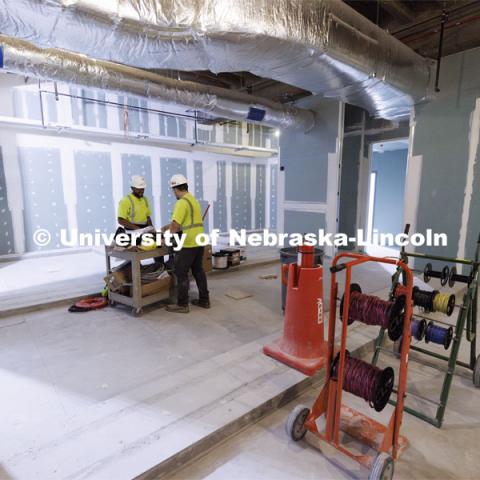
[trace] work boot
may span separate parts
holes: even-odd
[[[169,298],[165,299],[164,299],[157,303],[160,308],[163,308],[169,305],[175,304],[176,302],[176,300],[173,300]]]
[[[173,305],[167,305],[166,307],[166,311],[174,313],[189,313],[189,306],[184,306],[172,304]]]
[[[211,308],[210,307],[210,303],[209,300],[206,300],[194,299],[191,301],[192,305],[193,305],[207,309]]]

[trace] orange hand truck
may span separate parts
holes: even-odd
[[[346,455],[352,458],[370,470],[369,480],[392,479],[395,461],[408,444],[406,438],[400,435],[406,386],[411,329],[413,276],[411,270],[402,260],[374,257],[347,252],[338,255],[334,258],[331,268],[331,282],[326,379],[323,387],[311,410],[299,404],[291,413],[286,424],[287,432],[293,440],[298,441],[309,431],[322,440],[327,442]],[[397,401],[388,424],[384,425],[373,419],[343,404],[342,398],[347,350],[347,340],[350,299],[350,288],[352,268],[367,262],[374,262],[395,265],[405,273],[406,283],[406,292],[398,386],[396,391]],[[336,304],[338,288],[335,275],[342,270],[346,270],[343,308],[340,350],[335,361],[336,365],[336,375],[333,374],[336,318]],[[340,441],[340,430],[378,452],[376,456],[355,453]],[[316,421],[323,417],[323,426],[320,432]],[[352,260],[338,264],[339,260],[346,257]]]

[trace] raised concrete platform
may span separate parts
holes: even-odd
[[[281,334],[283,319],[280,313],[280,280],[260,280],[260,275],[278,272],[278,266],[271,265],[210,277],[213,306],[209,311],[192,307],[190,315],[170,314],[162,310],[150,309],[138,320],[121,308],[71,315],[63,308],[48,309],[23,315],[10,316],[0,320],[0,380],[4,386],[0,406],[3,415],[2,436],[8,440],[0,444],[1,478],[32,479],[59,478],[130,479],[138,476],[155,477],[172,471],[273,409],[297,395],[314,381],[262,354],[262,346]],[[356,271],[364,291],[373,292],[388,284],[390,273],[377,266],[368,265]],[[352,327],[350,349],[367,348],[377,329]],[[233,300],[224,294],[234,287],[254,294],[243,300]]]

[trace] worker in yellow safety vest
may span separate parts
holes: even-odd
[[[149,226],[152,226],[151,216],[151,212],[148,199],[144,195],[146,185],[146,181],[144,177],[139,175],[132,176],[130,184],[131,188],[131,192],[120,200],[118,208],[118,223],[127,230],[135,230]]]
[[[197,241],[197,235],[204,233],[204,229],[200,204],[188,190],[188,181],[182,174],[175,174],[170,181],[170,185],[177,200],[171,219],[171,223],[163,227],[162,231],[168,230],[172,233],[182,232],[185,238],[182,248],[174,254],[174,273],[177,279],[177,304],[167,305],[166,310],[170,312],[183,313],[189,313],[189,278],[188,274],[190,269],[196,282],[200,298],[192,300],[191,304],[205,308],[210,308],[209,294],[206,276],[203,265],[204,246],[199,245]]]
[[[132,176],[130,184],[131,188],[131,193],[122,198],[118,207],[118,223],[122,226],[117,229],[115,236],[128,230],[136,230],[152,226],[150,234],[154,232],[151,216],[152,215],[148,199],[144,195],[146,185],[146,181],[144,177],[139,175]],[[136,240],[137,245],[141,250],[157,248],[155,244],[148,248],[142,245],[141,237]],[[164,256],[154,257],[155,264],[159,265],[165,265]]]

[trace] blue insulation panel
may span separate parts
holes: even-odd
[[[14,253],[14,240],[13,231],[12,216],[8,204],[8,195],[2,154],[1,147],[0,149],[0,255],[5,254],[10,254]]]
[[[152,194],[152,177],[151,160],[149,156],[134,154],[121,154],[122,164],[123,190],[125,195],[131,192],[131,186],[130,188],[131,178],[134,175],[140,175],[146,178],[147,186],[144,195],[148,198],[149,204],[152,211],[152,221],[155,216],[155,212],[158,207],[153,201]]]
[[[61,248],[60,239],[60,230],[68,227],[66,206],[64,200],[62,177],[62,169],[59,150],[52,148],[28,147],[18,147],[18,153],[22,178],[24,201],[25,242],[27,251],[47,250]],[[46,229],[51,235],[51,242],[44,246],[38,246],[33,239],[33,233],[39,229]]]
[[[250,186],[250,164],[248,163],[232,162],[232,194],[231,207],[232,229],[252,229],[251,214],[252,207],[251,203]]]
[[[194,176],[195,174],[194,183],[194,187],[192,192],[201,205],[202,214],[205,212],[208,205],[208,201],[204,200],[203,175],[202,161],[194,161]],[[204,220],[204,226],[207,233],[209,230],[209,226],[208,213]]]
[[[166,224],[170,221],[176,199],[170,186],[169,182],[171,177],[176,174],[182,174],[186,177],[186,159],[182,158],[167,158],[163,157],[160,158],[161,180],[161,203],[160,208],[162,225]],[[190,184],[188,188],[192,188]]]
[[[256,186],[255,209],[255,228],[257,229],[264,228],[266,220],[265,210],[266,198],[266,166],[260,164],[256,166]],[[251,168],[254,168],[253,164]]]
[[[228,222],[227,211],[226,184],[226,161],[217,161],[217,200],[215,201],[213,206],[214,210],[214,228],[218,229],[223,232],[226,232],[228,229],[227,220]]]
[[[75,151],[75,165],[77,200],[76,208],[78,229],[80,233],[94,233],[97,228],[101,232],[110,233],[114,231],[116,227],[116,212],[113,201],[112,178],[110,154],[106,152],[88,151]]]

